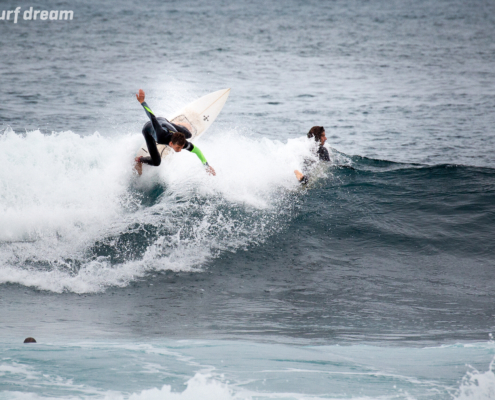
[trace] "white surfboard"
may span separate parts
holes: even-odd
[[[192,137],[188,140],[193,141],[196,139],[208,129],[219,114],[224,106],[230,93],[230,88],[208,94],[189,104],[173,115],[167,118],[170,122],[184,126],[192,133]],[[159,151],[163,160],[172,150],[169,146],[165,145],[157,144],[158,151]],[[149,155],[146,143],[145,141],[139,148],[136,156],[147,156]]]

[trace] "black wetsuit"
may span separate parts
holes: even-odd
[[[317,150],[316,152],[318,155],[320,161],[330,161],[330,158],[328,150],[322,145],[320,145]],[[300,180],[301,183],[303,184],[307,184],[308,182],[308,178],[305,174]]]
[[[329,153],[327,149],[324,146],[320,145],[317,151],[318,157],[319,155],[319,160],[324,161],[330,161]]]
[[[142,132],[145,139],[150,156],[142,157],[140,158],[140,162],[151,165],[159,166],[161,162],[161,157],[156,144],[169,145],[170,142],[174,133],[179,132],[183,133],[186,139],[192,138],[191,132],[183,126],[171,123],[166,118],[160,117],[157,118],[145,102],[143,102],[142,105],[150,119],[143,127]],[[206,160],[200,150],[191,143],[186,140],[183,150],[194,152],[203,163],[207,165]]]

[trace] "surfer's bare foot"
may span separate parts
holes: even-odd
[[[138,94],[136,94],[136,97],[139,102],[142,103],[145,101],[145,92],[141,89],[140,88]]]
[[[214,169],[212,168],[214,167],[208,166],[207,166],[206,170],[208,174],[213,175],[211,176],[216,176],[216,173]]]
[[[294,172],[296,176],[296,178],[300,181],[304,178],[304,174],[303,174],[299,171],[298,170],[294,170]]]
[[[135,165],[134,167],[139,176],[143,175],[142,174],[142,166],[141,157],[136,157],[135,160]]]

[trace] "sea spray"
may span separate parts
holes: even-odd
[[[199,270],[205,261],[225,251],[236,251],[264,241],[267,237],[282,229],[291,218],[297,201],[299,186],[292,170],[302,168],[304,159],[312,157],[312,143],[305,138],[293,139],[286,143],[265,139],[251,139],[228,130],[213,140],[200,141],[199,145],[217,171],[217,177],[208,176],[194,156],[186,152],[174,154],[166,159],[159,169],[145,166],[143,176],[138,178],[132,168],[133,154],[142,138],[138,135],[106,137],[95,134],[82,137],[69,131],[45,135],[36,130],[22,135],[9,130],[0,137],[2,144],[0,154],[6,165],[1,174],[2,190],[0,196],[1,217],[0,244],[1,282],[12,282],[58,292],[66,290],[79,293],[101,291],[110,285],[125,286],[128,282],[154,270],[188,271]]]

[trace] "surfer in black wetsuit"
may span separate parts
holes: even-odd
[[[142,173],[142,163],[155,166],[159,166],[161,162],[161,155],[158,150],[156,143],[170,146],[175,152],[179,152],[183,149],[191,152],[197,155],[197,156],[206,167],[209,174],[216,175],[214,169],[210,166],[199,148],[186,140],[193,136],[188,129],[183,126],[169,122],[166,118],[160,117],[156,117],[148,106],[145,101],[145,94],[143,90],[139,88],[139,93],[135,95],[137,99],[143,107],[150,120],[143,127],[142,132],[147,145],[149,156],[136,157],[136,161],[135,168],[140,176]]]
[[[316,152],[318,156],[320,161],[330,161],[330,157],[328,151],[324,146],[327,139],[325,132],[324,127],[320,126],[313,126],[307,134],[308,138],[314,137],[315,141],[319,144],[318,148]],[[308,181],[308,177],[303,174],[298,170],[294,171],[297,179],[303,184],[306,184]]]

